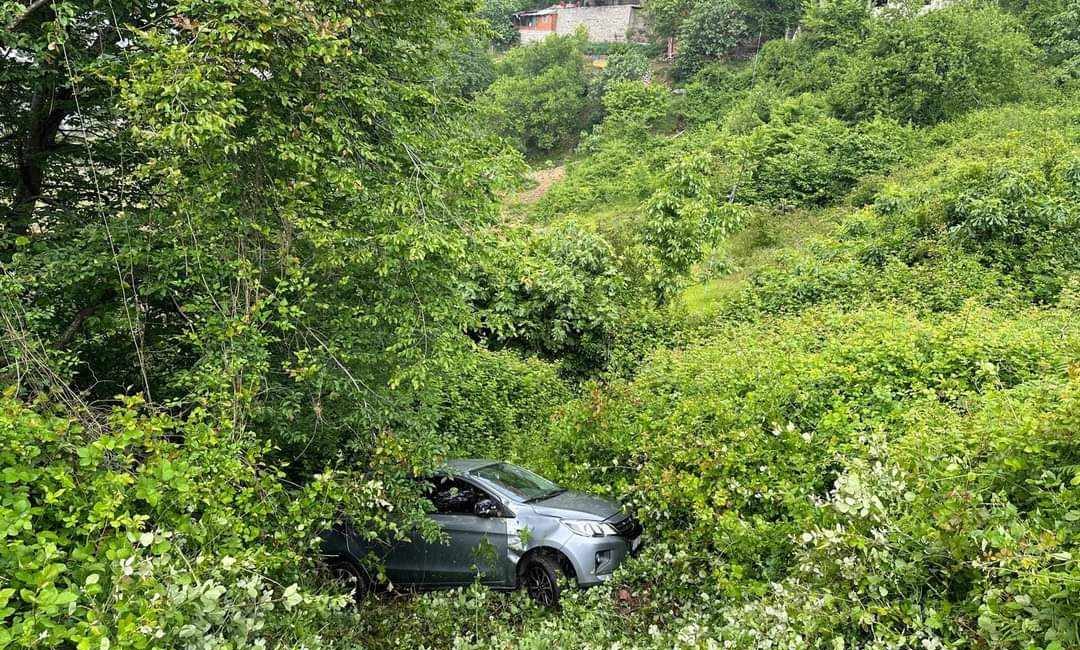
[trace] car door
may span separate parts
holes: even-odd
[[[472,583],[479,574],[481,582],[488,584],[505,582],[507,578],[507,519],[499,516],[489,517],[478,516],[473,512],[477,502],[492,497],[480,487],[460,477],[435,477],[430,498],[436,511],[430,516],[439,526],[447,538],[447,543],[434,542],[427,544],[425,562],[425,582],[438,585],[460,585]]]
[[[426,581],[425,560],[429,543],[423,539],[418,531],[414,531],[409,539],[397,541],[383,551],[383,559],[387,578],[394,584],[421,584]]]

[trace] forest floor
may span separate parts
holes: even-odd
[[[559,165],[554,167],[542,169],[538,169],[530,173],[528,176],[531,181],[536,183],[535,187],[522,191],[516,198],[516,202],[520,204],[527,205],[535,203],[546,194],[553,184],[561,180],[565,175],[565,165]]]

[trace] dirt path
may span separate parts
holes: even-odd
[[[544,196],[553,184],[562,179],[565,175],[565,166],[561,165],[553,168],[535,170],[529,174],[529,178],[537,183],[536,187],[522,192],[517,196],[517,202],[527,205],[534,203]]]

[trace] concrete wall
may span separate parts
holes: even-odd
[[[625,42],[629,31],[634,25],[636,8],[630,5],[569,8],[559,8],[555,32],[560,35],[571,35],[582,25],[587,29],[589,42]]]

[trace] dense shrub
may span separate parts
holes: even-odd
[[[718,120],[729,110],[733,102],[740,98],[749,90],[756,80],[755,71],[740,63],[725,63],[710,63],[697,73],[683,86],[684,98],[679,107],[682,119],[692,125],[697,126]]]
[[[570,398],[567,386],[557,376],[555,366],[536,359],[523,359],[512,351],[490,352],[481,350],[461,357],[443,380],[441,411],[437,428],[446,441],[446,454],[451,457],[476,457],[501,458],[506,456],[511,440],[521,437],[540,436],[552,417],[555,409]]]
[[[594,96],[602,98],[613,83],[624,81],[649,82],[651,78],[651,64],[649,59],[641,49],[636,47],[623,46],[615,49],[607,56],[606,65],[592,82],[592,91]]]
[[[676,59],[676,73],[685,79],[711,61],[733,56],[738,57],[746,56],[753,48],[770,39],[785,36],[793,32],[804,10],[804,3],[799,0],[654,0],[646,5],[655,33],[662,38],[676,38],[679,44]]]
[[[1074,77],[1079,73],[1080,57],[1080,3],[1075,0],[998,0],[1001,5],[1014,13],[1025,23],[1035,42],[1049,55],[1050,64],[1063,66],[1067,73]]]
[[[1080,78],[1080,3],[1076,0],[1063,0],[1060,12],[1053,15],[1047,20],[1047,33],[1042,40],[1049,53],[1052,62],[1063,67],[1069,75],[1075,78]]]
[[[661,85],[648,85],[638,80],[614,81],[607,86],[603,99],[606,120],[602,128],[606,130],[636,128],[641,130],[640,136],[644,137],[662,127],[669,118],[671,110],[670,90]],[[631,134],[622,132],[619,137],[627,137]]]
[[[830,97],[840,115],[848,119],[862,119],[883,115],[907,122],[930,124],[953,118],[970,109],[1020,99],[1034,74],[1035,50],[1017,19],[1001,11],[981,4],[963,2],[913,18],[894,16],[874,21],[868,37],[855,51],[842,78],[830,91]]]
[[[598,225],[602,228],[625,229],[622,217],[637,212],[642,202],[662,185],[662,172],[674,159],[689,151],[706,147],[714,135],[709,127],[671,137],[664,128],[672,118],[668,108],[673,108],[670,96],[662,86],[647,86],[631,83],[617,85],[606,99],[609,115],[584,138],[578,150],[582,157],[567,164],[565,180],[553,187],[538,203],[533,211],[534,218],[543,221],[587,214],[591,212],[618,209],[618,214]]]
[[[1075,125],[1053,132],[1034,127],[1022,139],[1018,133],[1009,138],[965,139],[902,178],[902,184],[887,184],[875,202],[885,219],[908,218],[925,232],[944,228],[949,237],[977,255],[986,265],[1018,278],[1037,300],[1053,300],[1071,275],[1080,270],[1080,134]]]
[[[819,0],[818,2],[810,3],[801,23],[802,34],[799,40],[816,50],[822,50],[834,47],[850,51],[858,47],[870,33],[872,18],[869,4],[860,0]]]
[[[676,60],[676,71],[682,77],[688,77],[702,68],[708,61],[716,59],[726,54],[750,37],[750,28],[736,0],[697,0],[680,27],[678,33],[679,48]]]
[[[572,485],[626,498],[644,516],[668,562],[664,573],[634,587],[682,603],[701,590],[732,599],[729,611],[717,615],[716,623],[740,610],[740,596],[769,593],[723,632],[751,647],[766,647],[766,638],[844,638],[858,646],[878,635],[904,633],[894,623],[906,607],[937,609],[941,627],[916,625],[919,634],[966,637],[965,626],[988,607],[1008,620],[1000,589],[1025,577],[1007,555],[987,559],[962,531],[992,531],[1014,508],[1038,518],[995,539],[1000,548],[1030,547],[1040,567],[1076,545],[1063,528],[1078,496],[1069,471],[1040,475],[1040,468],[1070,468],[1078,459],[1063,437],[1075,414],[1063,404],[1045,432],[1029,440],[1030,427],[1060,393],[1062,374],[1080,353],[1080,335],[1073,314],[1031,312],[1019,317],[984,311],[966,312],[944,319],[918,319],[902,311],[871,311],[853,317],[811,313],[795,319],[726,330],[721,343],[658,355],[633,381],[595,390],[567,415],[543,450],[544,471]],[[1064,589],[1076,570],[1064,564],[1047,574],[1055,588],[1025,587],[1039,592],[1040,629],[1074,635],[1066,621],[1077,605],[1053,602],[1054,589]],[[815,613],[803,596],[806,584],[819,585],[838,600],[850,593],[866,604],[865,614],[838,609]],[[1031,399],[1023,414],[995,421],[1003,406]],[[780,625],[775,613],[756,623],[764,608],[789,608],[792,619]],[[970,491],[986,494],[987,510],[967,511]],[[791,575],[781,591],[766,590],[765,583]],[[974,408],[986,411],[969,429],[964,416]],[[1010,446],[1028,440],[1037,460]],[[534,445],[518,452],[536,464]],[[990,624],[975,634],[997,639]]]
[[[611,351],[612,337],[627,316],[641,301],[641,287],[625,274],[611,245],[601,237],[574,224],[564,223],[537,230],[510,229],[498,234],[489,253],[477,261],[470,290],[479,321],[472,333],[475,338],[496,348],[505,346],[561,362],[564,371],[574,375],[586,374],[604,368]]]
[[[446,67],[440,80],[441,84],[450,95],[458,95],[469,100],[488,87],[494,80],[496,76],[494,65],[481,40],[474,38],[466,38],[448,44],[450,64]]]
[[[770,106],[767,123],[752,129],[748,134],[721,144],[728,152],[731,160],[742,162],[745,172],[732,192],[734,199],[749,203],[773,203],[784,202],[805,205],[823,204],[840,199],[864,176],[885,171],[900,162],[909,151],[913,140],[912,132],[889,120],[874,120],[851,127],[838,120],[826,116],[823,104],[811,95]]]
[[[552,36],[537,44],[512,49],[496,65],[497,79],[476,99],[480,121],[495,132],[513,140],[523,152],[531,154],[547,153],[573,145],[582,128],[588,123],[593,107],[589,98],[584,58],[581,49],[584,42],[584,35]]]
[[[656,259],[649,282],[658,304],[665,304],[679,288],[694,264],[700,262],[707,248],[740,225],[742,211],[722,198],[721,191],[711,173],[715,160],[708,155],[700,153],[676,158],[666,169],[664,186],[650,197],[645,206],[645,217],[640,227],[642,243],[647,254]]]
[[[749,646],[782,643],[827,644],[839,637],[871,647],[946,647],[979,643],[995,648],[1068,648],[1080,642],[1074,622],[1077,615],[1076,566],[1070,559],[1076,551],[1075,510],[1080,493],[1075,476],[1076,451],[1066,438],[1076,422],[1077,376],[1050,372],[1044,380],[1013,389],[988,389],[985,396],[973,397],[966,416],[929,404],[917,405],[900,430],[875,438],[870,459],[851,463],[822,506],[824,522],[799,536],[794,573],[762,598],[727,611],[719,636]],[[987,376],[993,380],[994,366],[986,365]]]
[[[519,38],[518,32],[512,23],[511,18],[514,13],[527,9],[530,4],[529,0],[483,0],[479,7],[479,15],[485,22],[487,27],[490,31],[490,40],[492,45],[496,47],[505,48],[515,44]]]
[[[114,411],[108,421],[90,430],[70,417],[32,410],[6,393],[0,399],[0,521],[4,522],[0,556],[0,647],[129,648],[160,647],[244,647],[320,643],[320,629],[347,596],[321,595],[312,589],[311,537],[333,514],[335,501],[344,500],[330,474],[294,492],[285,488],[280,471],[264,466],[265,448],[246,433],[195,415],[186,421],[139,414],[137,399]],[[388,496],[377,484],[368,484],[344,498],[358,502],[384,500]]]

